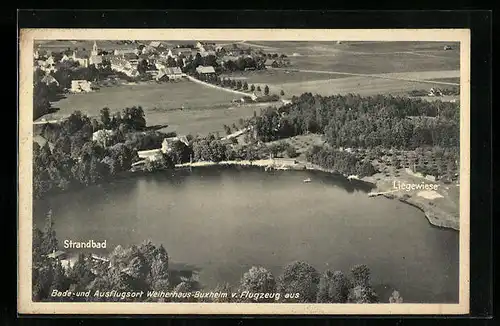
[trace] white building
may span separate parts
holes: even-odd
[[[87,92],[91,92],[92,90],[92,85],[90,81],[84,80],[72,80],[71,85],[71,92],[78,93]]]

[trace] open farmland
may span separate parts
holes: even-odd
[[[445,42],[343,42],[339,45],[336,41],[328,42],[289,42],[279,41],[273,42],[245,41],[239,45],[258,47],[264,51],[270,53],[287,54],[291,61],[291,67],[261,71],[236,72],[226,75],[232,78],[244,80],[251,84],[262,87],[268,84],[271,92],[278,94],[283,89],[287,97],[309,92],[325,95],[352,93],[358,93],[364,95],[370,95],[379,93],[401,95],[408,91],[416,89],[428,89],[432,87],[444,87],[442,83],[459,84],[459,45]],[[452,45],[452,50],[444,50],[444,45]],[[436,84],[418,82],[435,80]],[[355,76],[359,74],[373,76]]]
[[[407,95],[407,92],[416,89],[428,89],[432,87],[442,88],[443,84],[428,82],[419,82],[419,80],[425,81],[438,75],[447,76],[451,77],[459,73],[457,71],[439,71],[435,72],[421,72],[405,73],[381,74],[374,76],[343,76],[346,78],[341,78],[322,80],[314,80],[295,82],[288,82],[268,84],[271,93],[279,94],[282,89],[288,98],[294,95],[299,95],[305,92],[310,92],[314,94],[327,95],[354,93],[362,95],[388,94],[397,95]],[[256,84],[262,88],[265,84]]]
[[[366,54],[383,54],[399,52],[431,53],[446,56],[454,56],[458,57],[459,47],[459,43],[437,42],[390,42],[366,41],[362,42],[354,41],[347,41],[339,44],[335,41],[317,41],[313,42],[305,41],[246,41],[242,43],[249,46],[258,47],[268,51],[277,51],[289,54],[298,53],[302,55],[329,54],[336,52],[347,52],[355,54],[365,53]],[[452,49],[446,51],[442,50],[445,45],[451,45]]]
[[[239,118],[252,116],[254,109],[259,113],[260,108],[270,104],[261,104],[232,106],[231,101],[239,96],[228,92],[206,87],[186,81],[176,83],[127,85],[116,87],[102,88],[97,92],[82,94],[71,94],[66,98],[54,103],[53,106],[59,108],[57,112],[44,117],[48,120],[59,117],[65,117],[78,110],[90,116],[97,116],[103,107],[108,107],[113,112],[132,106],[142,106],[145,112],[147,124],[152,125],[169,124],[163,131],[175,131],[181,134],[205,134],[218,131],[224,133],[223,124],[231,125],[237,122]]]
[[[431,57],[427,55],[417,55],[406,53],[372,54],[359,54],[343,53],[339,52],[323,56],[299,56],[291,58],[292,68],[297,69],[325,70],[352,73],[358,73],[373,74],[402,72],[425,71],[448,70],[458,69],[459,65],[459,58]]]
[[[120,110],[126,107],[137,106],[141,106],[146,110],[155,108],[168,109],[178,109],[184,107],[185,109],[196,108],[208,108],[228,104],[238,96],[233,94],[215,89],[202,86],[198,84],[186,81],[180,82],[158,84],[154,83],[131,85],[125,85],[117,87],[102,87],[100,91],[83,94],[70,94],[65,98],[57,102],[52,105],[60,109],[56,114],[58,116],[66,116],[70,114],[75,110],[79,110],[91,116],[98,115],[100,110],[104,107],[108,107],[111,111]]]
[[[316,73],[296,71],[267,69],[268,70],[243,71],[227,73],[221,75],[222,78],[229,78],[237,80],[246,81],[249,85],[254,84],[279,84],[285,82],[300,82],[314,80],[323,80],[346,77],[345,75],[339,74],[332,74]]]
[[[260,104],[250,104],[238,106],[208,108],[200,109],[178,110],[169,111],[155,110],[146,110],[146,117],[148,125],[157,124],[168,124],[168,127],[160,130],[164,132],[169,131],[173,131],[183,135],[189,134],[196,135],[206,135],[210,133],[214,133],[219,132],[221,136],[225,135],[223,124],[231,126],[235,123],[237,124],[240,118],[247,118],[252,116],[255,110],[258,114],[261,108],[274,104],[264,103]]]

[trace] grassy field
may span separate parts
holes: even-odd
[[[70,94],[65,98],[57,102],[53,103],[53,107],[61,109],[55,114],[59,116],[66,116],[70,114],[75,110],[79,110],[91,116],[98,115],[100,110],[104,107],[108,107],[113,111],[122,109],[128,106],[142,106],[146,111],[153,108],[170,109],[177,109],[183,107],[186,109],[193,108],[208,108],[228,104],[234,99],[239,97],[237,95],[207,87],[187,81],[158,84],[154,83],[131,85],[126,85],[115,87],[104,87],[100,90],[92,93],[80,94]]]
[[[181,134],[198,134],[202,135],[218,131],[223,135],[223,125],[237,123],[239,118],[251,116],[255,109],[258,114],[260,108],[269,104],[261,104],[234,106],[230,101],[240,96],[186,81],[176,83],[129,85],[116,87],[102,88],[98,92],[83,94],[71,94],[66,98],[54,103],[53,106],[59,108],[57,112],[45,117],[48,119],[68,116],[77,109],[90,116],[98,116],[101,109],[106,106],[113,112],[121,110],[126,107],[137,106],[143,107],[148,125],[157,125],[168,124],[169,126],[161,131],[175,131]]]
[[[278,94],[282,89],[285,93],[285,97],[290,97],[294,95],[299,95],[305,92],[327,96],[337,94],[344,94],[353,93],[363,95],[387,94],[398,95],[404,95],[408,96],[409,91],[417,89],[429,89],[432,87],[444,87],[440,84],[425,83],[406,81],[368,77],[347,77],[343,78],[324,80],[314,80],[301,82],[269,84],[270,93]],[[261,83],[261,88],[264,86]]]
[[[226,73],[220,77],[246,81],[249,85],[254,84],[277,84],[285,82],[300,82],[314,80],[323,80],[339,78],[344,78],[346,75],[341,75],[314,73],[291,71],[286,72],[281,70],[259,70],[255,71],[246,71]]]
[[[178,110],[163,112],[159,110],[146,112],[147,124],[168,124],[167,128],[161,129],[161,131],[174,131],[179,134],[206,135],[209,133],[219,132],[221,137],[225,135],[223,125],[225,124],[230,126],[234,123],[238,124],[238,119],[243,118],[252,117],[254,110],[259,114],[261,108],[271,104],[251,104],[247,105],[198,109],[182,110]]]
[[[328,56],[300,56],[291,58],[291,67],[298,69],[322,70],[355,73],[375,74],[401,72],[426,71],[449,70],[459,69],[459,58],[438,58],[419,55],[405,54],[383,54],[385,55],[359,54],[355,55],[348,53],[335,53]]]
[[[279,93],[282,89],[286,96],[299,95],[305,92],[309,92],[325,95],[356,93],[364,95],[371,95],[379,93],[402,95],[413,89],[428,89],[432,87],[444,87],[443,85],[394,80],[377,79],[370,77],[354,77],[334,73],[375,74],[382,74],[386,77],[419,80],[432,80],[456,83],[459,76],[459,49],[458,44],[439,42],[344,42],[340,44],[334,42],[272,42],[246,41],[246,45],[262,47],[263,51],[285,53],[289,55],[292,65],[289,69],[310,70],[310,72],[300,71],[261,71],[239,72],[228,74],[233,78],[240,79],[262,87],[267,84],[270,88],[271,93]],[[444,51],[443,47],[448,44],[452,45],[452,50]],[[334,72],[330,74],[319,73],[319,71]],[[300,54],[294,57],[293,53]]]
[[[418,51],[434,52],[446,55],[449,53],[458,53],[460,44],[451,42],[422,42],[402,41],[390,42],[368,41],[364,42],[354,41],[344,41],[340,45],[335,41],[315,41],[313,42],[307,41],[246,41],[245,44],[259,46],[265,49],[277,51],[279,50],[287,53],[314,54],[343,51],[354,52],[382,53],[395,52]],[[443,48],[446,45],[451,45],[453,50],[444,51]]]
[[[437,78],[429,79],[427,80],[432,80],[446,82],[460,84],[460,77],[454,77],[450,78]]]

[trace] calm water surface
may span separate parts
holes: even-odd
[[[266,266],[277,277],[286,263],[298,260],[307,261],[320,271],[327,269],[341,270],[347,273],[353,265],[362,263],[368,265],[372,272],[372,282],[385,303],[393,289],[398,289],[406,302],[458,302],[458,242],[458,231],[433,228],[419,210],[396,200],[366,197],[366,185],[351,183],[345,179],[319,172],[299,171],[281,171],[265,172],[259,169],[243,169],[201,168],[191,171],[164,172],[134,177],[55,196],[35,203],[35,223],[42,228],[46,210],[52,208],[57,235],[61,244],[66,239],[81,241],[92,239],[98,241],[107,240],[108,252],[118,245],[127,246],[140,243],[147,239],[166,248],[173,263],[190,265],[200,270],[200,283],[209,287],[224,282],[237,283],[244,272],[254,265]],[[302,183],[308,176],[312,179],[312,183]]]

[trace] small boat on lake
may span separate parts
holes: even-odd
[[[310,183],[311,181],[311,179],[309,178],[305,179],[302,181],[305,183]]]

